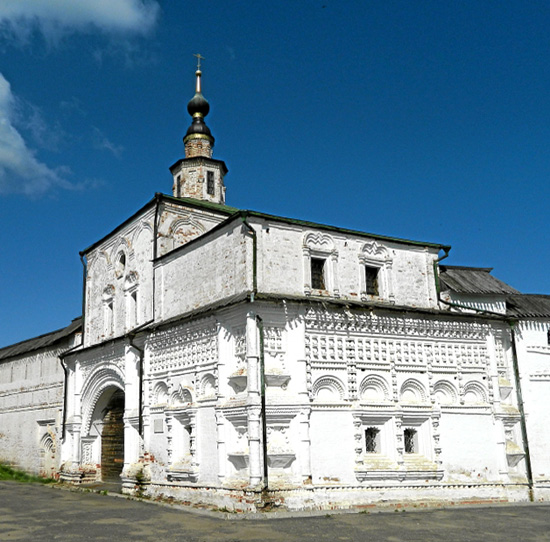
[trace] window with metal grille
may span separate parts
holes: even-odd
[[[214,195],[215,191],[214,182],[214,172],[210,171],[207,171],[207,193],[210,195]]]
[[[368,427],[365,432],[365,451],[368,453],[379,453],[379,448],[378,437],[380,432],[378,428]]]
[[[320,289],[322,290],[326,289],[324,271],[325,262],[326,260],[322,258],[317,258],[311,257],[311,287],[314,289]]]
[[[413,429],[408,428],[404,430],[404,449],[405,453],[417,453],[417,443],[416,441],[417,431]]]
[[[372,295],[379,296],[379,291],[378,278],[379,268],[375,267],[365,266],[366,291],[367,295]]]

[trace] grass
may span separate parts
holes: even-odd
[[[13,480],[15,481],[31,483],[31,482],[44,483],[46,484],[56,482],[52,478],[47,478],[31,475],[3,464],[0,464],[0,480]]]

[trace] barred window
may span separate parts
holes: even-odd
[[[214,173],[211,171],[207,171],[207,193],[210,195],[214,195],[215,191],[214,182]]]
[[[405,453],[417,453],[417,431],[413,429],[408,428],[404,430],[404,449]]]
[[[326,289],[324,270],[326,260],[322,258],[311,257],[311,287],[314,289],[318,289],[322,290]]]
[[[365,266],[366,291],[367,295],[373,295],[378,296],[379,294],[378,276],[379,270],[377,267]]]
[[[365,430],[365,451],[368,453],[379,453],[379,435],[380,431],[376,428],[370,427]]]

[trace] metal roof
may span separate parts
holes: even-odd
[[[492,268],[467,267],[440,265],[440,279],[443,289],[445,288],[457,293],[468,294],[520,294],[520,292],[497,278],[491,275]]]
[[[510,316],[521,318],[550,318],[550,295],[534,294],[521,294],[519,295],[510,295],[506,297],[507,313]]]
[[[71,322],[68,327],[55,331],[30,339],[5,347],[0,349],[0,360],[1,360],[28,353],[43,348],[54,345],[82,328],[82,318],[78,317]]]

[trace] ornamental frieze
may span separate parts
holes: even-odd
[[[153,372],[157,372],[193,366],[204,365],[218,359],[218,326],[214,319],[205,319],[193,324],[179,325],[169,329],[155,332],[148,341],[148,346],[150,353],[150,367]]]
[[[329,333],[357,333],[364,334],[425,337],[426,338],[469,340],[485,341],[490,327],[486,324],[474,322],[429,319],[425,318],[411,318],[400,316],[378,316],[373,314],[353,313],[349,311],[328,311],[310,307],[305,316],[306,331]]]

